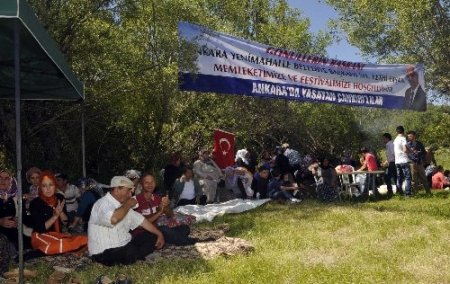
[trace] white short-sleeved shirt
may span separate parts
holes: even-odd
[[[406,145],[407,141],[406,142],[406,137],[402,136],[403,135],[398,135],[395,139],[393,144],[394,144],[395,164],[400,164],[409,163],[410,161],[407,154],[403,150],[403,148],[407,146]]]
[[[111,224],[111,218],[115,210],[121,206],[122,204],[118,201],[109,193],[108,193],[95,203],[92,209],[88,227],[88,247],[90,255],[100,254],[107,249],[119,247],[123,246],[130,242],[132,237],[129,231],[133,230],[142,224],[145,218],[139,213],[133,210],[129,210],[127,214],[120,222],[115,225]]]

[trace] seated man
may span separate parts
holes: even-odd
[[[289,201],[294,203],[302,201],[299,199],[295,198],[292,194],[292,189],[294,186],[291,187],[288,183],[290,181],[287,181],[283,180],[282,176],[287,177],[289,177],[289,173],[282,175],[280,170],[278,168],[274,168],[272,172],[272,179],[269,183],[268,187],[269,193],[269,197],[272,199],[282,201]]]
[[[88,227],[88,244],[89,252],[93,259],[105,265],[125,264],[131,264],[140,259],[145,259],[146,256],[154,251],[155,247],[159,249],[163,247],[165,242],[162,233],[150,222],[141,215],[132,209],[137,205],[137,200],[132,198],[133,182],[124,176],[114,176],[111,181],[111,191],[97,201],[92,208],[91,216]],[[140,226],[146,231],[133,238],[129,232],[135,229]]]
[[[170,201],[167,196],[162,196],[155,193],[156,183],[155,177],[152,174],[148,173],[142,177],[142,192],[136,196],[138,203],[138,207],[136,211],[142,214],[146,219],[148,221],[156,225],[163,235],[167,243],[175,245],[192,245],[197,241],[189,237],[190,231],[189,225],[195,220],[192,216],[184,215],[176,216],[171,210],[169,206],[170,205]],[[133,231],[133,235],[138,236],[142,231],[141,227]]]
[[[182,176],[174,181],[171,198],[173,198],[175,202],[173,203],[177,206],[191,205],[200,204],[200,200],[202,195],[202,190],[200,185],[198,179],[194,176],[192,167],[186,166],[181,170]]]
[[[262,199],[270,197],[268,195],[268,187],[269,179],[268,181],[269,173],[269,169],[263,166],[259,166],[258,168],[258,172],[255,174],[253,179],[251,185],[252,190],[255,192],[256,196]]]
[[[93,206],[97,200],[101,198],[104,194],[103,189],[94,179],[87,179],[83,178],[82,183],[87,184],[87,190],[86,188],[81,196],[77,211],[75,215],[74,221],[70,224],[69,229],[75,232],[87,232],[88,224],[91,215],[91,211]],[[78,225],[82,225],[81,227]]]
[[[75,216],[78,206],[78,200],[81,196],[80,191],[75,185],[68,183],[69,180],[67,175],[63,173],[56,173],[55,175],[58,189],[60,193],[64,196],[66,208],[69,220],[69,222],[72,222]]]

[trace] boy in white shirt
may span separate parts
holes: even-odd
[[[397,136],[393,142],[394,146],[395,164],[397,171],[397,188],[398,192],[401,192],[403,181],[405,181],[404,195],[409,198],[412,194],[411,189],[411,175],[410,160],[407,153],[408,153],[407,142],[405,135],[404,136],[405,131],[403,126],[399,126],[396,128]]]

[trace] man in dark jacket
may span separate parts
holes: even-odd
[[[425,189],[428,194],[432,194],[430,188],[425,172],[424,165],[423,166],[426,156],[426,151],[424,145],[420,141],[416,140],[416,131],[409,131],[407,134],[407,140],[408,138],[407,146],[409,149],[409,157],[411,161],[411,170],[412,176],[413,190],[415,193],[418,192],[418,184],[420,180]]]

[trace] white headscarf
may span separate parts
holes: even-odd
[[[237,162],[240,157],[246,165],[249,165],[249,162],[246,156],[247,156],[249,152],[248,153],[247,149],[241,149],[237,151],[235,158],[235,162]]]

